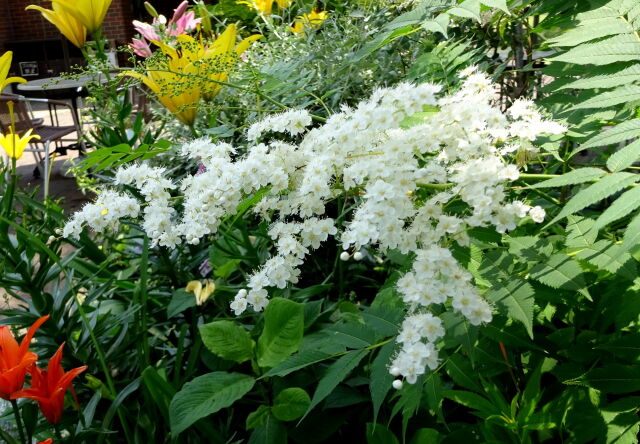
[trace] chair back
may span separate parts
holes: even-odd
[[[6,134],[9,130],[11,123],[8,102],[14,102],[14,111],[15,129],[17,134],[21,135],[29,129],[34,128],[33,124],[27,104],[20,96],[11,94],[0,95],[0,130]]]

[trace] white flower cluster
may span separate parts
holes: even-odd
[[[247,136],[248,140],[253,142],[258,140],[262,134],[270,131],[275,132],[282,133],[286,132],[293,136],[303,133],[312,123],[312,119],[309,113],[305,110],[300,110],[294,109],[275,115],[266,118],[250,126],[247,132]]]
[[[222,219],[234,213],[245,197],[259,190],[268,190],[253,211],[272,223],[269,233],[274,242],[276,253],[248,279],[247,288],[239,291],[230,306],[237,315],[251,307],[258,312],[268,304],[268,287],[283,288],[297,281],[306,255],[331,236],[340,241],[345,252],[339,256],[344,260],[363,259],[362,248],[376,248],[382,255],[391,248],[417,256],[411,270],[398,280],[397,288],[407,306],[407,316],[397,341],[403,345],[390,370],[410,383],[439,362],[435,343],[444,333],[440,320],[429,313],[432,304],[447,304],[475,325],[491,320],[491,309],[472,284],[471,276],[456,262],[447,246],[453,242],[468,245],[468,227],[493,226],[501,232],[513,229],[521,217],[544,220],[544,210],[518,201],[506,202],[505,184],[519,177],[518,167],[501,154],[505,146],[528,150],[532,136],[545,132],[558,133],[564,128],[544,120],[529,102],[520,102],[516,111],[506,115],[492,104],[496,92],[486,76],[469,69],[462,87],[453,95],[440,95],[439,85],[402,83],[394,87],[376,90],[369,99],[329,117],[326,123],[305,133],[298,145],[277,141],[250,146],[245,155],[236,157],[234,148],[226,143],[214,144],[202,138],[183,146],[183,154],[203,163],[206,172],[185,178],[179,186],[184,196],[181,215],[170,209],[167,191],[175,187],[161,176],[163,170],[132,166],[118,173],[118,183],[137,186],[147,201],[144,226],[149,236],[161,245],[172,246],[182,239],[192,244],[217,231]],[[311,122],[307,113],[296,110],[255,124],[247,137],[256,140],[264,130],[299,134]],[[349,203],[349,218],[340,232],[334,220],[325,216],[327,204],[340,196]],[[68,234],[77,234],[83,221],[95,226],[111,226],[111,222],[95,221],[104,216],[87,206],[71,220]],[[101,198],[110,213],[126,197]]]

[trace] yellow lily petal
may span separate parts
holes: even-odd
[[[105,17],[112,0],[52,0],[52,4],[58,4],[66,10],[70,14],[76,18],[89,32],[94,33],[100,28]]]
[[[6,51],[0,58],[0,92],[8,85],[12,83],[24,83],[28,82],[23,78],[19,77],[11,77],[7,78],[10,69],[12,58],[13,53],[10,51]]]
[[[54,25],[72,44],[79,48],[85,45],[86,39],[86,27],[72,15],[63,7],[59,4],[53,1],[52,6],[52,11],[36,5],[30,5],[26,7],[26,10],[35,10],[40,12],[44,18]]]
[[[253,42],[264,37],[263,35],[257,34],[244,39],[237,45],[236,50],[236,54],[239,56],[243,54]]]
[[[7,135],[0,134],[0,145],[6,152],[9,157],[17,160],[21,158],[26,147],[32,139],[40,139],[40,136],[36,135],[31,135],[32,130],[30,129],[22,137],[10,131]]]

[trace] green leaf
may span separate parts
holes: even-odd
[[[534,291],[532,286],[523,279],[517,276],[512,276],[509,280],[497,283],[485,294],[486,298],[506,310],[510,318],[520,321],[525,326],[530,337],[533,338],[533,332],[532,330],[533,324]]]
[[[293,372],[322,361],[333,357],[333,354],[313,349],[309,349],[300,352],[290,357],[283,362],[266,373],[263,377],[278,376],[285,376]]]
[[[606,171],[598,168],[588,167],[582,167],[584,168],[579,168],[566,173],[560,176],[540,182],[530,187],[533,188],[538,188],[559,187],[561,186],[578,184],[588,182],[599,178],[606,174]]]
[[[257,349],[258,357],[258,363],[260,367],[274,367],[282,362],[290,355],[298,350],[302,341],[304,325],[304,309],[303,305],[284,298],[273,298],[265,310],[264,318],[265,320],[265,327],[258,341]]]
[[[638,433],[640,429],[640,421],[636,413],[628,412],[615,415],[615,417],[609,421],[607,421],[607,437],[606,444],[638,444]],[[604,413],[603,416],[607,416]]]
[[[229,406],[246,394],[253,388],[255,381],[252,377],[238,373],[214,372],[197,377],[187,384],[174,396],[169,406],[171,434],[175,437],[198,420]]]
[[[603,367],[592,370],[582,377],[575,380],[564,381],[565,384],[576,385],[580,385],[584,384],[588,386],[607,393],[620,394],[629,393],[640,390],[640,366],[632,365],[610,364]]]
[[[548,262],[542,264],[538,264],[531,269],[530,276],[534,279],[553,288],[566,290],[577,291],[584,289],[586,285],[580,265],[570,257],[563,254],[556,254],[550,257]]]
[[[446,13],[453,15],[465,18],[471,18],[480,21],[480,2],[477,0],[465,0],[456,7],[449,9]]]
[[[416,431],[411,440],[408,444],[435,444],[439,443],[441,439],[440,434],[436,429],[430,428],[421,428]]]
[[[310,404],[310,398],[306,391],[301,388],[295,387],[285,389],[278,394],[275,399],[271,410],[273,414],[278,420],[285,421],[292,421],[302,417],[307,410]]]
[[[462,405],[476,410],[481,413],[481,417],[486,418],[493,415],[498,415],[501,413],[498,408],[485,398],[475,393],[461,390],[446,390],[442,392],[444,397]]]
[[[587,261],[600,268],[608,271],[614,274],[617,274],[630,280],[634,280],[638,277],[637,270],[635,263],[630,255],[621,250],[621,247],[607,240],[600,240],[593,245],[585,248],[576,255],[579,258]]]
[[[617,197],[611,206],[604,211],[596,221],[595,225],[593,226],[592,230],[597,231],[611,223],[624,217],[640,207],[640,187],[634,187]]]
[[[376,423],[379,410],[390,388],[394,378],[389,372],[389,364],[396,345],[391,342],[384,345],[379,351],[370,368],[369,386],[373,408],[373,421]]]
[[[383,425],[375,423],[366,423],[366,434],[367,444],[400,444],[393,432]]]
[[[580,216],[568,216],[567,233],[565,243],[568,248],[584,248],[593,244],[597,237],[597,232],[591,230],[595,224],[595,220]]]
[[[446,367],[447,371],[456,384],[474,391],[483,392],[482,388],[474,375],[476,374],[471,367],[467,359],[458,354],[452,354],[446,362]]]
[[[579,147],[582,150],[590,148],[615,144],[640,136],[640,120],[639,118],[628,120],[600,133]]]
[[[640,85],[626,85],[610,91],[604,92],[575,105],[570,109],[605,108],[615,106],[624,103],[640,100]]]
[[[287,444],[287,431],[283,424],[271,415],[268,415],[262,425],[255,429],[249,439],[248,444]]]
[[[192,292],[188,292],[183,289],[179,289],[174,292],[167,308],[167,318],[171,318],[189,308],[196,306],[196,300]]]
[[[255,343],[251,338],[248,332],[241,326],[231,321],[225,320],[221,320],[198,326],[204,344],[211,352],[225,359],[240,363],[252,359]]]
[[[372,329],[365,325],[359,324],[352,322],[337,324],[331,326],[326,329],[331,341],[344,346],[357,349],[366,347],[372,345],[375,341],[376,334]]]
[[[398,334],[399,327],[404,315],[403,311],[401,309],[387,305],[382,305],[365,308],[364,312],[361,314],[366,324],[381,336],[387,337],[390,336],[394,336]]]
[[[581,20],[579,24],[576,28],[571,29],[548,42],[552,46],[575,46],[588,41],[608,36],[629,33],[634,31],[633,27],[623,18],[619,16],[598,16],[591,19]]]
[[[509,11],[506,0],[480,0],[482,4],[486,5],[486,6],[500,9],[509,15]]]
[[[559,214],[551,221],[546,225],[548,226],[562,219],[602,200],[623,189],[639,180],[640,176],[636,174],[624,172],[619,172],[605,176],[597,182],[580,191],[567,202]]]
[[[582,44],[564,53],[550,58],[550,60],[584,65],[585,64],[605,65],[611,63],[622,61],[633,61],[637,60],[640,49],[640,41],[633,34],[621,34],[592,43],[588,43]]]
[[[622,247],[627,250],[639,244],[640,244],[640,214],[637,214],[632,220],[629,224],[624,234]]]
[[[608,169],[612,172],[622,171],[627,168],[640,159],[640,140],[636,140],[613,154],[609,157],[606,164]]]
[[[617,70],[611,73],[601,74],[602,71],[609,71],[605,68],[597,71],[598,75],[595,75],[581,78],[572,82],[567,83],[559,87],[558,90],[567,89],[584,89],[607,88],[617,87],[638,81],[640,80],[640,64],[636,64]],[[619,65],[611,65],[615,66]]]
[[[305,415],[306,416],[310,411],[330,394],[340,382],[344,380],[348,375],[370,351],[366,350],[355,350],[347,353],[330,365],[325,374],[319,381],[315,392]]]
[[[260,405],[257,409],[249,414],[245,422],[245,428],[248,430],[254,429],[261,426],[266,422],[267,418],[270,414],[271,410],[268,406]]]
[[[166,376],[162,375],[153,367],[149,366],[142,372],[141,377],[143,385],[147,390],[151,396],[155,404],[162,414],[165,421],[169,421],[169,406],[171,401],[175,394],[175,388],[166,380]]]

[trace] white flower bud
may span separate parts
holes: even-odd
[[[349,260],[350,258],[350,256],[348,252],[347,251],[343,251],[340,255],[340,260],[345,261]]]
[[[403,384],[402,380],[397,379],[393,381],[392,385],[394,389],[399,390],[403,387]]]
[[[364,257],[364,255],[359,251],[355,253],[354,254],[353,256],[354,260],[359,261],[363,259]]]

